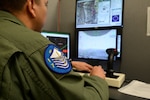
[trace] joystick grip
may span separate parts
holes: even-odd
[[[107,68],[107,72],[106,76],[111,77],[113,77],[113,71],[114,73],[113,68],[114,56],[118,55],[118,54],[117,50],[113,48],[110,48],[106,50],[106,51],[108,55]]]

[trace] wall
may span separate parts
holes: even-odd
[[[58,24],[58,4],[59,0],[49,0],[48,7],[48,13],[46,22],[42,30],[53,31],[58,31],[58,26],[60,26],[60,31],[62,32],[66,32],[71,34],[71,41],[72,39],[71,44],[71,56],[74,56],[73,49],[74,51],[74,30],[75,32],[74,28],[75,30],[74,26],[75,12],[75,0],[60,0],[60,24]]]
[[[150,73],[150,37],[147,37],[146,34],[147,16],[147,7],[150,6],[150,0],[125,0],[124,19],[123,39],[123,47],[122,60],[122,64],[121,68],[124,73],[126,73],[127,77],[127,78],[143,80],[144,81],[150,82],[150,77],[149,79]]]
[[[57,4],[58,0],[49,0],[48,3],[48,13],[46,22],[43,28],[43,30],[52,31],[57,31]]]
[[[75,34],[75,4],[76,0],[61,0],[61,21],[60,30],[63,32],[67,32],[71,34],[71,41],[72,39],[71,44],[71,57],[74,57],[75,55],[74,51],[75,47],[74,48],[75,42],[75,38],[74,40]]]
[[[128,79],[135,79],[142,80],[148,82],[150,82],[150,77],[149,79],[150,73],[150,49],[150,37],[148,37],[146,36],[147,12],[147,6],[150,6],[150,0],[125,0],[124,13],[124,23],[123,34],[122,53],[122,58],[121,71],[125,73],[126,73],[127,80]],[[61,1],[62,15],[61,19],[62,21],[61,30],[70,32],[72,35],[72,37],[74,37],[74,33],[75,15],[75,0],[63,0]]]
[[[147,7],[150,6],[150,0],[123,0],[125,1],[124,12],[124,25],[123,32],[122,51],[122,56],[121,71],[126,74],[126,78],[129,79],[136,79],[141,80],[146,82],[150,82],[150,77],[149,79],[150,73],[150,48],[150,37],[147,37],[146,35],[147,13]],[[72,43],[71,41],[72,47],[72,48],[74,51],[74,37],[75,31],[74,27],[75,23],[75,4],[76,0],[60,0],[61,2],[61,20],[60,31],[67,32],[71,33]],[[57,21],[56,17],[57,13],[55,12],[56,8],[56,5],[55,6],[53,9],[50,10],[53,12],[49,13],[54,15],[49,15],[49,17],[52,17],[48,23],[45,27],[46,28],[51,30],[56,30],[57,26]],[[56,4],[56,2],[55,0],[52,1]],[[75,53],[74,52],[71,54],[73,55]],[[51,6],[54,6],[52,3]]]

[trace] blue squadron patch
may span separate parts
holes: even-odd
[[[71,65],[70,61],[66,58],[61,50],[54,45],[52,44],[48,45],[49,46],[45,49],[44,58],[45,62],[48,68],[54,72],[61,74],[65,74],[71,71],[72,68]]]

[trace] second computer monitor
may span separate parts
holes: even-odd
[[[90,59],[96,59],[103,60],[107,60],[108,56],[107,52],[106,54],[106,49],[110,48],[114,48],[118,50],[119,54],[121,51],[121,36],[117,34],[117,29],[107,29],[103,30],[81,30],[77,31],[77,58]],[[120,53],[117,57],[119,58],[120,57]]]
[[[55,44],[57,45],[55,46],[58,46],[69,60],[70,57],[70,34],[69,33],[61,32],[54,32],[46,31],[42,31],[41,34]]]

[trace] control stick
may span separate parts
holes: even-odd
[[[112,78],[116,78],[118,76],[113,75],[114,71],[113,68],[114,56],[117,56],[118,55],[118,51],[117,50],[113,48],[110,48],[106,50],[106,51],[108,55],[107,68],[107,69],[106,73],[107,71],[106,76]]]

